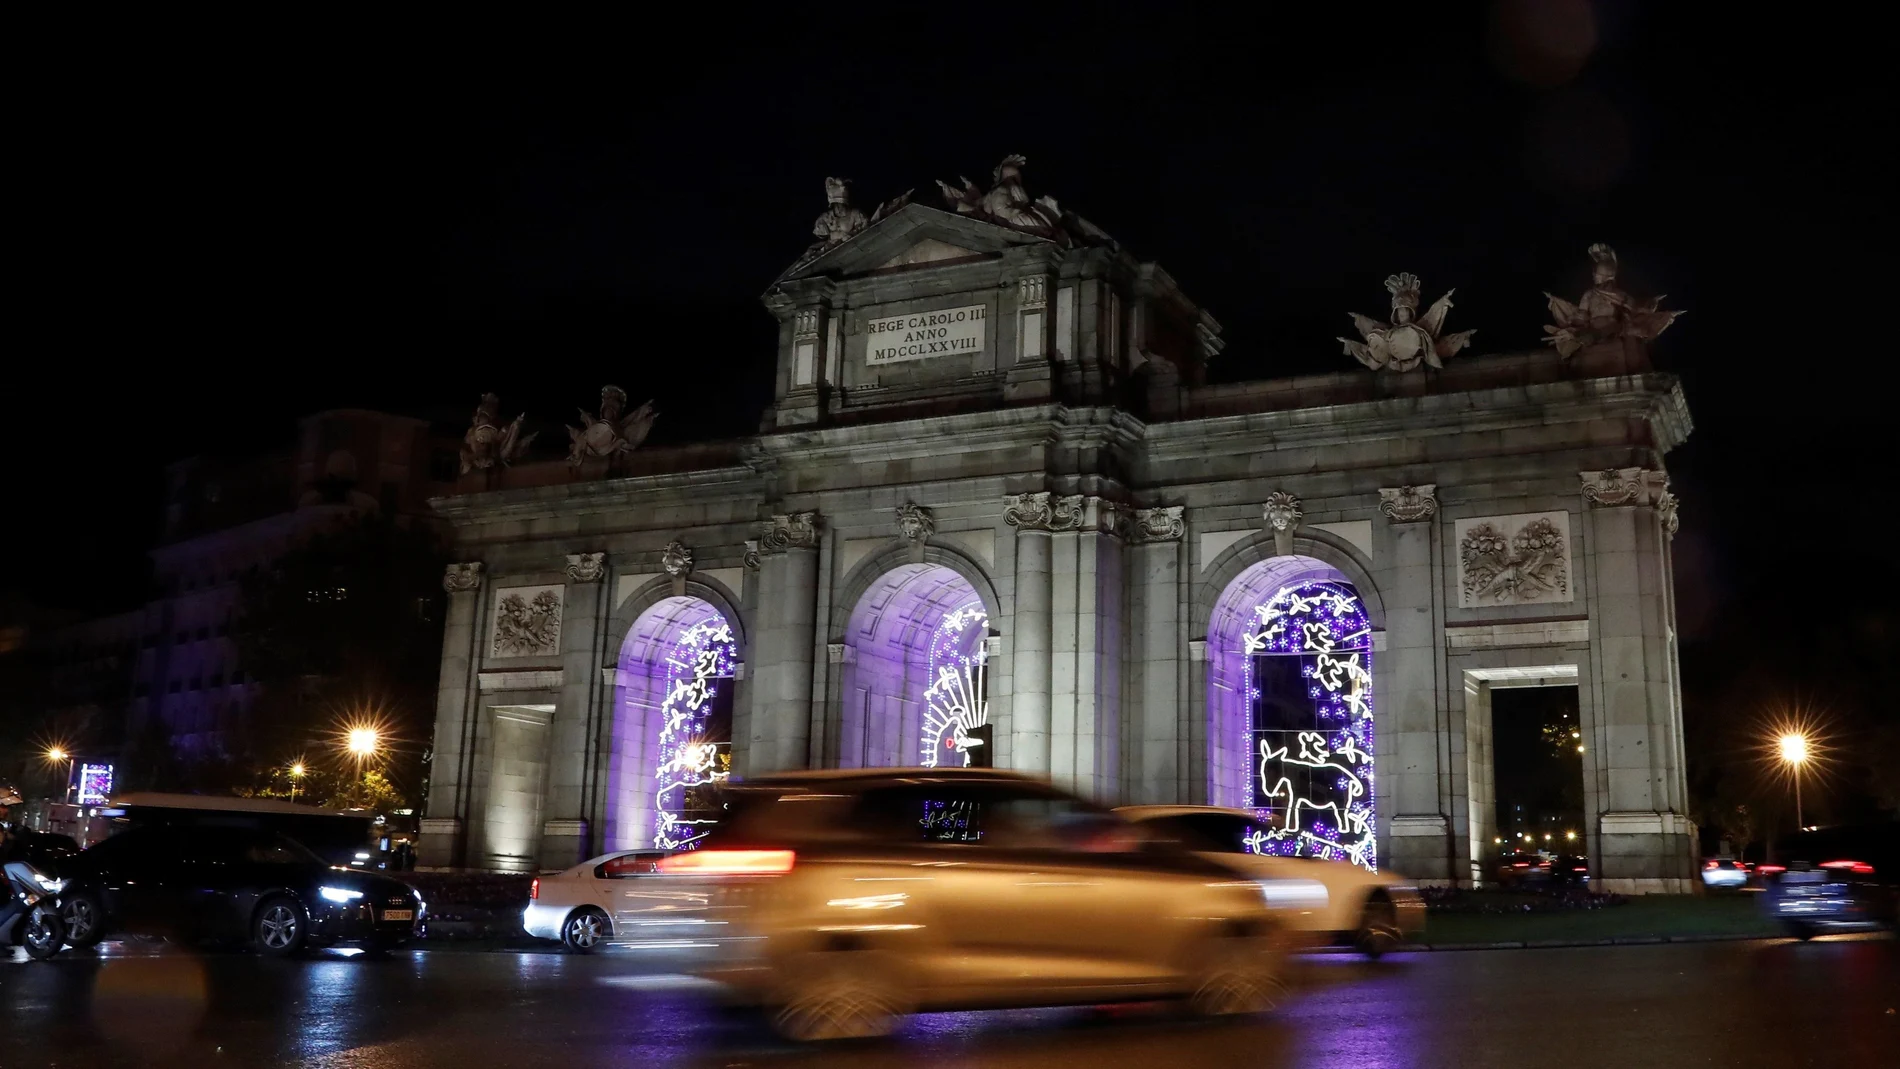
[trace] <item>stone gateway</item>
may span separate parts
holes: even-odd
[[[1138,260],[1087,220],[1023,188],[1021,157],[1009,158],[989,189],[943,184],[950,211],[896,199],[808,250],[763,296],[779,327],[774,397],[756,437],[656,449],[614,423],[612,461],[474,464],[436,508],[456,532],[422,861],[520,871],[563,866],[608,848],[691,848],[719,816],[713,794],[725,778],[807,767],[987,765],[1033,772],[1107,803],[1209,802],[1255,810],[1250,849],[1321,856],[1464,886],[1491,880],[1499,834],[1491,696],[1506,687],[1574,687],[1587,855],[1598,888],[1631,892],[1690,890],[1696,841],[1685,798],[1671,544],[1679,519],[1663,459],[1692,429],[1678,381],[1651,368],[1648,346],[1674,316],[1615,288],[1612,250],[1593,248],[1597,288],[1561,310],[1550,347],[1475,354],[1444,328],[1448,299],[1415,320],[1418,280],[1393,274],[1394,323],[1353,317],[1362,334],[1334,373],[1209,386],[1221,328],[1159,265]]]

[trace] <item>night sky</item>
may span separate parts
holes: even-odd
[[[1677,581],[1690,681],[1768,648],[1824,649],[1845,618],[1891,650],[1893,614],[1854,601],[1863,584],[1890,597],[1893,553],[1886,543],[1889,350],[1891,171],[1883,168],[1893,115],[1879,33],[1850,17],[1677,5],[1547,3],[1529,20],[1515,7],[1260,5],[1256,8],[935,6],[911,18],[850,6],[766,17],[750,7],[673,8],[662,23],[560,26],[129,26],[41,43],[58,73],[15,100],[16,331],[6,359],[14,483],[7,585],[42,605],[102,608],[141,594],[162,463],[199,451],[247,453],[286,446],[298,415],[344,405],[417,413],[458,431],[484,389],[543,428],[544,449],[609,380],[662,408],[654,443],[749,433],[767,396],[773,326],[756,297],[807,244],[828,174],[853,177],[861,208],[909,189],[936,204],[935,178],[980,180],[1010,151],[1027,155],[1026,181],[1162,265],[1227,328],[1217,381],[1354,367],[1335,341],[1351,311],[1385,315],[1387,273],[1418,273],[1428,301],[1456,286],[1452,329],[1477,328],[1476,353],[1535,347],[1545,322],[1544,289],[1574,299],[1586,284],[1590,242],[1616,246],[1626,288],[1688,311],[1655,347],[1656,364],[1683,377],[1697,428],[1669,463],[1683,505]],[[1792,655],[1774,686],[1823,699],[1835,684]],[[1809,615],[1791,637],[1785,600],[1797,589],[1850,599]]]

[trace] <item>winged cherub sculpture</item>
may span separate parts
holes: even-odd
[[[611,459],[636,449],[646,438],[657,415],[651,399],[622,419],[621,413],[626,401],[626,393],[617,386],[610,385],[602,388],[599,418],[583,410],[579,412],[583,427],[568,426],[571,444],[569,459],[570,467],[579,468],[584,461],[592,459]]]
[[[1420,296],[1421,280],[1408,272],[1388,276],[1384,284],[1392,296],[1393,324],[1387,324],[1356,313],[1348,313],[1364,342],[1340,338],[1345,352],[1373,370],[1410,371],[1422,362],[1433,368],[1443,368],[1443,362],[1467,345],[1475,329],[1442,335],[1442,328],[1452,304],[1450,290],[1433,303],[1422,318],[1414,319]]]
[[[1636,299],[1617,285],[1618,263],[1615,251],[1605,243],[1591,245],[1588,251],[1593,263],[1593,286],[1574,304],[1546,293],[1549,310],[1557,322],[1547,326],[1545,339],[1566,359],[1590,345],[1623,337],[1651,341],[1669,327],[1682,312],[1659,310],[1660,298]]]
[[[536,437],[536,433],[520,434],[525,412],[504,427],[499,424],[499,399],[495,393],[485,393],[473,416],[471,425],[464,437],[464,444],[460,452],[460,473],[465,475],[474,470],[487,470],[496,466],[512,464]]]

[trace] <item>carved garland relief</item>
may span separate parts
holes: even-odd
[[[559,655],[564,588],[558,585],[507,588],[497,590],[491,632],[491,656],[496,658],[549,657]]]
[[[1456,522],[1460,606],[1464,608],[1526,604],[1573,602],[1568,513],[1554,512],[1462,519]]]

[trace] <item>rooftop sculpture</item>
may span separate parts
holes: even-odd
[[[1373,370],[1410,371],[1422,362],[1433,368],[1443,368],[1443,362],[1467,345],[1475,329],[1442,335],[1444,323],[1452,304],[1450,291],[1435,301],[1422,318],[1414,319],[1420,296],[1421,280],[1408,272],[1388,276],[1384,285],[1391,292],[1393,323],[1389,324],[1355,313],[1349,313],[1354,325],[1365,340],[1361,342],[1340,338],[1345,352]]]
[[[579,469],[586,460],[612,459],[636,449],[646,438],[657,415],[651,399],[623,419],[620,414],[626,401],[626,393],[617,386],[610,385],[602,388],[599,418],[583,410],[579,412],[583,427],[567,427],[571,441],[569,466]]]
[[[472,418],[471,426],[464,436],[464,444],[460,452],[460,473],[465,475],[475,470],[487,470],[499,465],[508,465],[518,458],[536,436],[534,432],[524,436],[520,433],[525,414],[519,415],[505,427],[499,424],[499,399],[495,393],[485,393]]]
[[[1659,310],[1660,298],[1637,299],[1617,285],[1618,263],[1615,251],[1605,243],[1591,245],[1588,251],[1593,263],[1593,285],[1575,304],[1546,293],[1549,309],[1557,323],[1546,326],[1546,340],[1566,359],[1590,345],[1622,338],[1650,341],[1666,330],[1681,312]]]
[[[1054,199],[1046,196],[1032,201],[1023,185],[1021,172],[1026,163],[1024,156],[1012,154],[999,163],[993,172],[992,186],[986,193],[966,177],[960,176],[962,189],[938,180],[946,202],[962,214],[968,214],[991,222],[1047,237],[1058,236],[1062,213]]]

